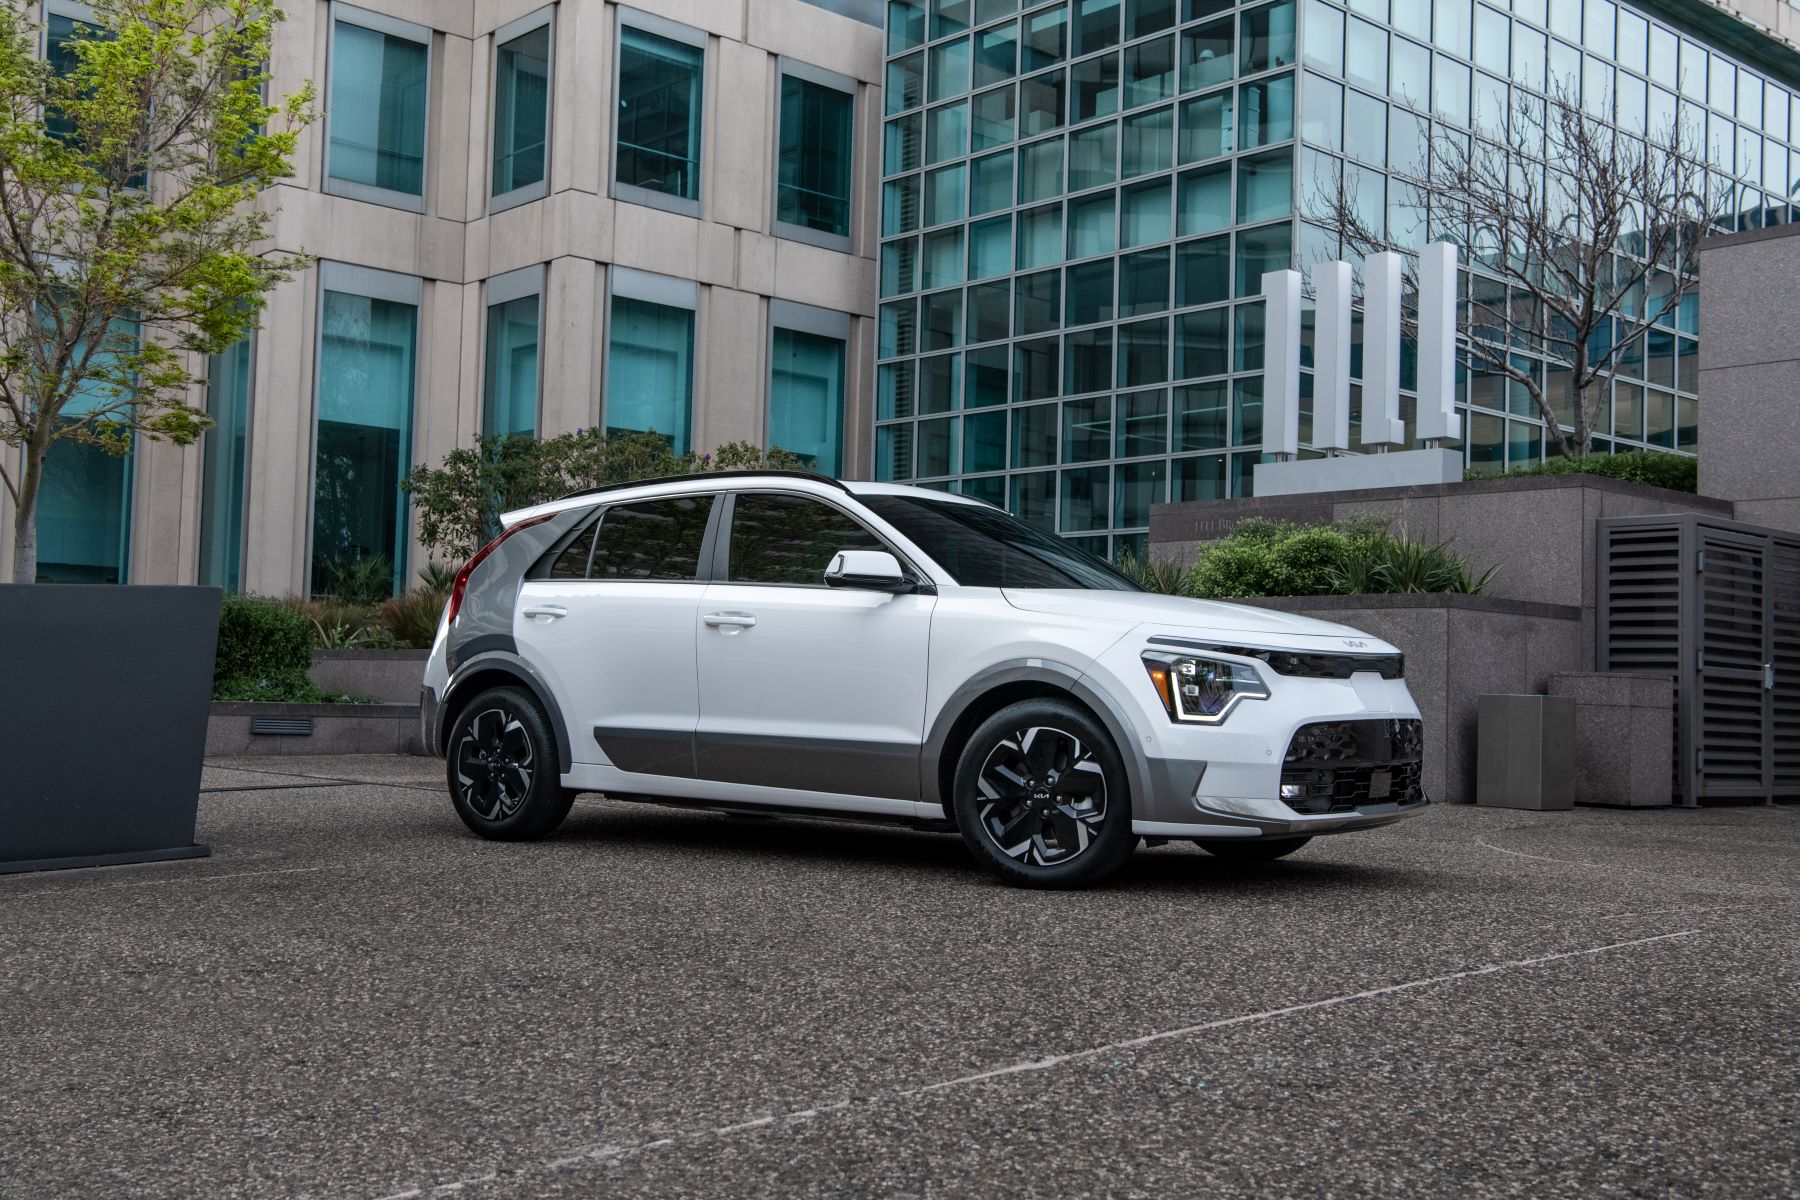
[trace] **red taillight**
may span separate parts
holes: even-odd
[[[446,625],[454,627],[469,580],[477,566],[506,540],[518,532],[549,520],[556,514],[550,513],[520,521],[504,530],[500,535],[478,551],[457,571],[447,605]]]

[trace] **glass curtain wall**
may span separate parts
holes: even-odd
[[[544,24],[504,43],[496,49],[496,77],[494,103],[494,130],[491,195],[497,197],[544,182],[547,171],[547,143],[549,124],[549,88],[551,28]]]
[[[677,454],[690,450],[692,410],[695,316],[694,311],[616,295],[612,301],[604,418],[608,435],[637,431],[654,432],[669,438]]]
[[[127,578],[133,456],[113,454],[95,444],[64,438],[53,443],[45,459],[38,500],[37,525],[40,581],[49,582],[88,583],[121,583]],[[109,391],[92,385],[73,396],[62,412],[70,419],[88,415],[117,400]],[[108,334],[109,347],[135,344],[139,333],[135,323],[115,320]]]
[[[233,592],[241,590],[241,562],[244,534],[247,457],[254,341],[247,337],[208,361],[207,410],[214,423],[204,436],[199,573],[199,581]]]
[[[415,197],[423,194],[428,92],[428,45],[340,20],[335,23],[329,114],[329,173],[332,178],[354,184]]]
[[[703,50],[626,25],[620,29],[616,174],[618,183],[688,201],[699,201]]]
[[[1616,0],[1436,0],[1064,0],[897,0],[889,5],[882,176],[875,475],[1001,499],[1026,518],[1108,550],[1141,538],[1149,503],[1247,494],[1261,453],[1262,272],[1339,256],[1337,241],[1308,219],[1321,183],[1342,181],[1363,212],[1405,246],[1443,235],[1404,175],[1421,170],[1434,131],[1497,137],[1528,98],[1559,86],[1628,138],[1680,123],[1694,133],[1740,228],[1793,220],[1800,169],[1793,85]],[[1697,302],[1691,296],[1652,328],[1643,352],[1622,365],[1596,448],[1692,450],[1697,426]],[[1522,390],[1464,363],[1458,373],[1472,465],[1526,465],[1555,450]],[[1567,374],[1536,362],[1547,390],[1568,410]],[[1479,266],[1464,272],[1465,290],[1496,286]],[[1307,438],[1310,376],[1303,381],[1301,432]],[[1649,297],[1619,320],[1654,317]],[[1410,428],[1415,401],[1409,390],[1401,405]],[[1403,355],[1406,388],[1415,362]]]
[[[535,294],[488,306],[483,434],[536,434],[538,405],[540,298]]]
[[[416,366],[417,306],[328,290],[323,293],[313,510],[311,590],[315,594],[338,594],[353,575],[386,575],[395,591],[405,586],[406,500],[399,486],[410,464]]]
[[[804,79],[784,75],[781,82],[777,202],[776,220],[801,228],[838,237],[849,236],[854,98],[850,94]]]
[[[846,353],[844,340],[778,327],[773,331],[770,397],[769,444],[802,456],[810,469],[835,477],[841,473],[841,459]]]

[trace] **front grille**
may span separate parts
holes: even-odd
[[[1403,678],[1404,662],[1402,654],[1364,654],[1309,652],[1208,644],[1204,647],[1228,655],[1258,659],[1279,675],[1294,677],[1349,679],[1356,673],[1373,672],[1386,679]],[[1199,649],[1202,644],[1170,638],[1151,638],[1152,644]]]
[[[1422,784],[1422,723],[1418,720],[1365,719],[1308,724],[1295,731],[1285,755],[1281,778],[1283,802],[1294,811],[1308,815],[1352,811],[1369,804],[1413,804],[1425,799]],[[1385,781],[1385,795],[1375,795]]]

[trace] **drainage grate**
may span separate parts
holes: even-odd
[[[259,734],[285,736],[310,736],[314,733],[315,723],[313,718],[256,717],[251,719],[249,728],[252,734]]]

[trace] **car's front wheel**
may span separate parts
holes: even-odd
[[[961,834],[975,858],[1009,884],[1033,887],[1078,887],[1095,883],[1119,868],[1134,850],[1129,789],[1119,754],[1105,730],[1090,715],[1068,702],[1033,698],[1010,705],[982,723],[963,746],[955,773],[953,806]]]
[[[1197,839],[1196,844],[1210,854],[1227,861],[1244,862],[1268,862],[1287,856],[1297,851],[1313,839],[1309,836],[1281,839],[1252,838],[1240,839]]]
[[[520,688],[500,687],[478,694],[458,715],[447,740],[447,780],[456,811],[467,827],[483,837],[498,840],[529,840],[546,836],[562,822],[572,805],[574,793],[563,789],[557,748],[548,723],[534,697]]]

